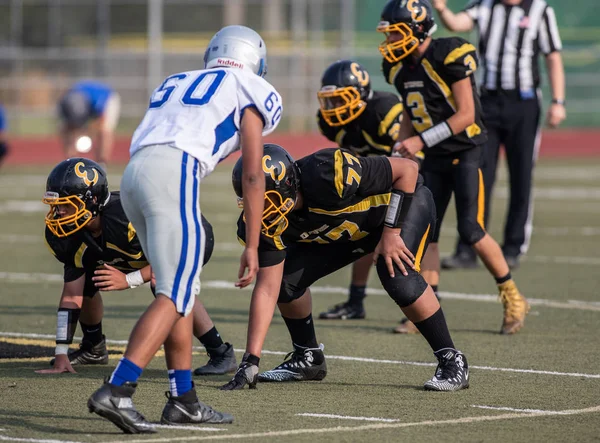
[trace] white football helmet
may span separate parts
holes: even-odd
[[[250,70],[263,78],[267,73],[266,44],[257,32],[245,26],[233,25],[223,28],[214,35],[207,48],[204,56],[205,68],[212,68],[220,66],[227,67],[234,67]]]

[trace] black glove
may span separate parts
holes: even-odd
[[[247,383],[250,389],[256,389],[256,385],[258,380],[258,376],[259,370],[258,366],[247,361],[242,360],[234,376],[231,381],[221,387],[220,390],[242,390]]]

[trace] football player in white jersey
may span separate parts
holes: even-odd
[[[127,433],[155,432],[152,426],[135,408],[131,400],[138,377],[164,342],[171,391],[160,421],[167,424],[196,423],[232,423],[233,417],[229,414],[218,412],[198,400],[192,381],[192,316],[188,315],[200,290],[200,274],[205,241],[200,220],[200,182],[227,156],[241,147],[244,172],[243,183],[247,242],[241,258],[237,287],[245,287],[253,281],[258,269],[258,247],[264,206],[265,178],[262,165],[263,137],[277,128],[282,112],[282,99],[278,92],[263,78],[267,69],[265,43],[255,31],[243,26],[228,26],[219,31],[211,40],[204,56],[205,69],[170,75],[152,94],[148,111],[133,136],[130,150],[131,158],[121,181],[121,197],[124,210],[134,226],[156,278],[156,298],[140,318],[131,333],[126,351],[109,380],[90,397],[87,408],[113,423]]]

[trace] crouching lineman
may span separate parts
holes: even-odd
[[[241,389],[247,384],[252,388],[260,381],[322,380],[326,375],[327,369],[322,346],[318,345],[312,319],[310,286],[321,278],[373,252],[379,277],[384,288],[427,340],[439,362],[435,376],[424,384],[427,390],[452,391],[465,388],[469,385],[467,359],[454,346],[443,313],[432,289],[417,272],[435,223],[434,203],[428,188],[417,183],[418,165],[411,160],[384,156],[357,158],[344,149],[323,149],[296,162],[278,145],[265,145],[263,163],[266,179],[265,207],[259,252],[259,272],[251,301],[246,353],[233,379],[221,388],[225,390]],[[272,370],[259,374],[259,363],[262,347],[277,303],[290,333],[294,349],[289,358]],[[233,184],[237,195],[241,197],[242,164],[238,161],[233,172]],[[244,241],[245,224],[243,212],[238,222],[238,236]]]
[[[96,163],[86,158],[72,158],[59,163],[49,175],[43,202],[51,206],[45,220],[46,226],[45,236],[48,246],[57,259],[64,264],[64,284],[58,311],[55,359],[50,362],[54,368],[36,371],[42,373],[74,372],[73,365],[108,364],[108,356],[105,338],[102,330],[103,302],[99,291],[113,291],[136,287],[151,280],[151,269],[147,262],[135,231],[122,209],[119,192],[109,192],[105,171]],[[235,371],[237,365],[232,345],[223,342],[202,304],[198,302],[194,309],[194,334],[206,348],[210,357],[208,364],[196,369],[196,375],[224,374]],[[204,262],[209,261],[214,242],[211,224],[202,216],[202,223],[207,236]],[[84,335],[79,349],[68,353],[69,346],[72,342],[78,320]]]

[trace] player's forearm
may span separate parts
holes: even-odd
[[[83,301],[83,296],[76,296],[63,291],[57,312],[56,335],[56,344],[55,355],[67,354],[69,346],[72,342],[79,318]]]
[[[468,32],[472,30],[474,26],[474,22],[468,14],[464,12],[460,12],[456,14],[452,12],[449,8],[445,7],[437,11],[443,25],[449,30],[453,32]]]
[[[475,113],[474,109],[464,109],[458,111],[446,121],[452,131],[452,134],[458,134],[462,132],[467,128],[474,123],[475,119]]]
[[[546,56],[546,62],[552,95],[552,99],[565,100],[565,78],[563,62],[560,52],[554,52]]]
[[[402,122],[399,133],[398,137],[397,142],[401,142],[414,135],[414,129],[411,122],[410,116],[405,110],[403,113]]]
[[[265,178],[262,171],[258,173],[243,172],[242,184],[246,227],[246,247],[251,248],[258,248],[260,238],[262,215],[264,210],[265,194]]]
[[[397,157],[388,157],[389,160],[392,167],[392,189],[393,189],[407,193],[413,193],[415,189],[418,176],[418,167],[417,163],[411,160]]]

